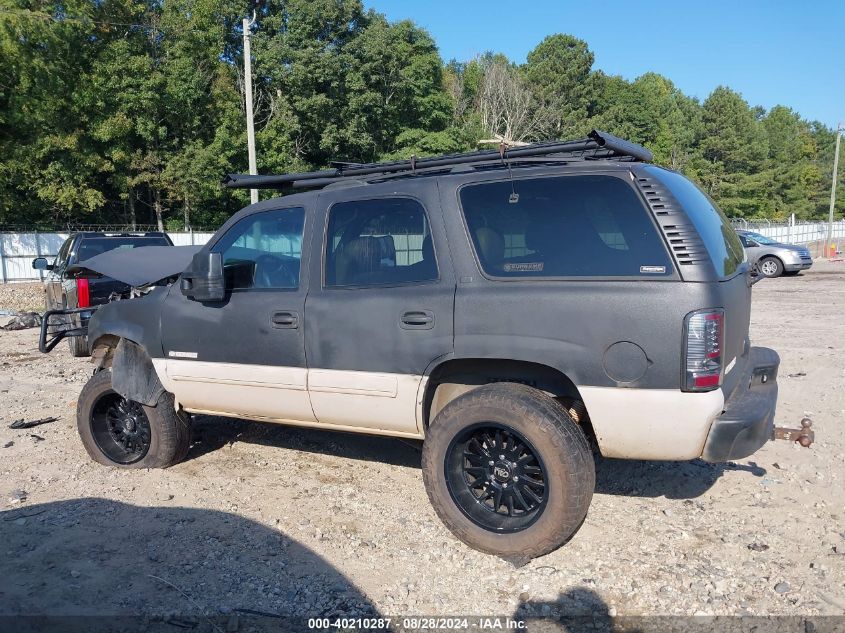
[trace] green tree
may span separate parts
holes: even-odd
[[[768,144],[765,129],[745,100],[737,93],[721,85],[713,91],[703,104],[701,135],[698,140],[698,156],[691,166],[691,171],[722,207],[728,216],[760,217],[772,213],[773,209],[764,192],[770,185],[770,175],[767,171]]]
[[[592,95],[590,77],[594,56],[585,42],[570,35],[556,34],[547,37],[527,55],[527,61],[523,68],[524,75],[541,107],[545,112],[541,117],[549,123],[543,134],[552,138],[568,137],[573,138],[586,134],[588,109]]]

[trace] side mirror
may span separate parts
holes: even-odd
[[[43,257],[37,257],[32,262],[32,268],[36,270],[48,270],[48,271],[53,269],[53,265],[49,263],[47,259]]]
[[[221,253],[201,252],[194,255],[191,266],[181,275],[180,288],[183,295],[195,301],[206,302],[222,301],[225,297],[225,285]]]

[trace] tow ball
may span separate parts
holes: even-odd
[[[793,442],[797,442],[803,447],[809,447],[813,444],[815,437],[812,427],[812,420],[806,417],[801,420],[801,428],[797,429],[782,427],[774,427],[773,432],[773,440],[785,440]]]

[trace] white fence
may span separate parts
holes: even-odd
[[[70,233],[55,233],[25,232],[17,233],[0,233],[0,283],[26,281],[35,281],[43,279],[44,272],[32,269],[32,260],[37,257],[45,257],[50,261],[56,256],[61,246],[68,237]],[[206,243],[214,233],[208,232],[175,232],[168,234],[175,245],[201,245]]]
[[[797,222],[793,220],[786,222],[775,222],[767,220],[739,219],[730,220],[735,229],[747,230],[756,232],[783,243],[794,244],[817,244],[818,255],[821,255],[823,244],[827,237],[829,224],[825,222]],[[845,219],[833,223],[832,242],[836,247],[837,251],[841,251],[845,245]]]

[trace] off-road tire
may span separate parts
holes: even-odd
[[[437,416],[428,430],[423,448],[422,461],[423,478],[430,501],[441,520],[456,537],[474,549],[499,556],[526,560],[549,553],[564,544],[575,534],[585,519],[595,487],[595,463],[585,434],[558,402],[541,391],[517,383],[497,383],[479,387],[453,400]],[[517,532],[499,533],[486,529],[470,519],[460,508],[450,493],[445,472],[447,453],[454,437],[480,422],[491,422],[511,428],[530,442],[544,463],[549,487],[548,500],[539,517],[527,527]]]
[[[70,352],[73,357],[88,357],[90,354],[87,336],[67,337]]]
[[[92,431],[91,421],[94,407],[98,400],[104,396],[115,393],[111,387],[111,370],[101,370],[94,374],[83,388],[77,403],[77,427],[83,445],[92,459],[101,464],[118,468],[167,468],[184,460],[190,447],[191,434],[190,425],[190,417],[184,412],[175,410],[173,394],[163,392],[155,407],[141,405],[149,423],[151,433],[149,447],[144,458],[130,464],[118,463],[109,458],[98,446]]]
[[[761,259],[758,265],[758,269],[763,276],[767,278],[773,278],[780,277],[784,271],[783,263],[776,257],[768,256]],[[771,271],[768,273],[765,271],[767,270]]]

